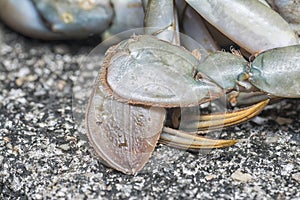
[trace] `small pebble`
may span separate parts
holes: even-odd
[[[296,174],[292,174],[292,178],[296,181],[300,183],[300,173],[294,173]]]
[[[210,175],[205,176],[205,178],[208,182],[209,181],[217,177],[216,175],[212,174]]]
[[[70,148],[69,144],[65,143],[67,144],[63,144],[58,147],[63,150],[68,151]]]
[[[293,123],[293,119],[289,118],[279,117],[277,117],[275,121],[280,125],[292,124]]]
[[[232,179],[242,182],[247,182],[252,180],[252,176],[250,174],[241,172],[242,171],[238,170],[234,172],[231,176]]]

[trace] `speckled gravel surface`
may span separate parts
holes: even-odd
[[[300,100],[283,101],[267,108],[255,122],[250,122],[222,131],[221,138],[240,138],[240,142],[234,146],[229,148],[204,151],[197,153],[178,150],[159,144],[142,172],[134,176],[125,175],[104,166],[97,159],[95,152],[88,144],[81,130],[76,128],[77,122],[72,107],[72,96],[74,91],[80,91],[81,84],[76,84],[76,79],[82,72],[79,67],[82,60],[93,47],[93,42],[42,42],[23,37],[13,32],[0,24],[2,42],[0,48],[0,199],[197,199],[300,199]]]

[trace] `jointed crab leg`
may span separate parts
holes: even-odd
[[[249,81],[258,88],[263,91],[268,93],[279,97],[294,98],[300,98],[300,64],[300,45],[295,45],[293,46],[277,48],[264,52],[258,55],[253,61],[250,68],[249,72]]]
[[[201,44],[201,45],[206,52],[214,52],[218,50],[220,50],[220,48],[210,34],[205,26],[203,18],[193,9],[189,6],[186,6],[185,11],[184,9],[184,14],[182,17],[182,27],[185,34],[186,34]]]
[[[191,116],[191,123],[187,123],[189,127],[181,127],[184,129],[192,129],[196,127],[200,130],[197,131],[197,134],[183,131],[181,130],[173,129],[168,127],[164,127],[160,137],[160,143],[161,143],[178,148],[187,149],[198,150],[202,148],[218,148],[227,147],[235,144],[238,140],[218,140],[206,138],[201,136],[197,135],[199,133],[206,133],[210,131],[238,124],[243,122],[259,114],[264,108],[268,104],[269,100],[265,100],[250,107],[237,111],[226,113],[222,113],[206,115],[198,116]],[[197,120],[194,122],[192,121]]]
[[[287,46],[297,44],[297,38],[295,34],[291,29],[286,21],[277,13],[260,2],[258,1],[225,0],[204,0],[200,1],[194,0],[186,0],[188,4],[192,6],[198,13],[228,37],[251,53],[283,46]]]
[[[164,127],[162,132],[160,138],[159,142],[163,144],[167,144],[168,146],[172,146],[177,148],[186,149],[193,149],[195,150],[205,148],[219,148],[226,147],[234,145],[237,141],[238,140],[216,140],[207,138],[190,133],[166,127]]]
[[[179,45],[179,36],[178,34],[179,30],[177,12],[175,8],[173,0],[158,1],[156,0],[149,0],[148,3],[145,15],[145,21],[144,23],[145,27],[149,27],[151,28],[146,28],[146,34],[150,34],[155,36],[160,39],[170,42],[174,44]],[[161,8],[165,8],[163,12],[161,12]]]
[[[183,127],[186,129],[193,129],[197,128],[200,132],[202,131],[213,130],[227,127],[239,124],[246,121],[251,118],[259,114],[265,107],[269,102],[269,99],[268,99],[253,105],[253,106],[238,110],[239,111],[234,111],[226,113],[221,113],[206,115],[195,116],[191,116],[190,120],[190,124],[189,122],[187,122],[187,126]]]

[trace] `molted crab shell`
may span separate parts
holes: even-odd
[[[141,170],[150,157],[159,138],[162,143],[181,148],[196,150],[200,148],[215,148],[233,145],[237,140],[214,140],[202,137],[196,134],[229,126],[240,123],[256,115],[269,103],[269,99],[285,97],[300,97],[299,74],[300,74],[298,38],[285,20],[262,0],[258,1],[224,0],[149,1],[129,0],[125,1],[111,0],[67,0],[63,1],[49,0],[0,0],[0,18],[11,27],[27,36],[45,39],[58,39],[83,38],[95,34],[106,36],[135,27],[142,27],[145,15],[145,26],[157,26],[153,29],[146,29],[145,33],[157,36],[135,36],[110,48],[106,55],[106,60],[93,89],[86,115],[86,129],[90,141],[101,158],[108,165],[127,174],[133,174]],[[180,116],[176,116],[177,107],[190,107],[219,98],[224,93],[232,105],[247,103],[257,103],[252,106],[240,110],[199,116],[194,114],[190,114],[183,131],[174,123],[180,123]],[[211,54],[201,63],[197,58],[204,55],[195,52],[191,53],[179,46],[181,39],[178,35],[179,23],[185,32],[202,44],[206,52]],[[240,53],[216,52],[222,46],[215,43],[221,37],[225,39],[224,46],[237,44],[245,55],[254,54],[253,59],[245,60]],[[286,7],[285,1],[267,0],[291,23],[299,23],[284,10],[292,10],[290,5]],[[175,108],[171,115],[171,124],[165,124],[166,108]],[[221,73],[217,74],[212,65],[216,66]],[[167,30],[175,31],[170,34]]]

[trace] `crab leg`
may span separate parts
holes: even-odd
[[[268,93],[279,97],[294,98],[300,98],[300,60],[300,45],[295,45],[293,46],[277,48],[264,52],[258,55],[253,61],[249,70],[249,77],[250,82],[258,88]]]
[[[267,0],[268,2],[274,10],[276,10],[290,25],[293,30],[297,32],[298,35],[300,35],[300,1],[294,0]]]
[[[187,126],[183,127],[183,129],[195,129],[196,126],[197,128],[199,133],[208,132],[206,131],[214,130],[231,126],[239,124],[246,121],[251,118],[259,114],[265,107],[269,102],[269,99],[268,99],[253,105],[253,106],[238,110],[239,111],[234,111],[226,113],[222,113],[206,115],[196,116],[191,116],[190,120],[190,124],[189,122],[187,122]]]
[[[185,149],[191,149],[195,150],[205,148],[219,148],[226,147],[234,145],[237,141],[238,140],[218,140],[206,138],[201,136],[183,131],[170,128],[166,127],[164,127],[162,132],[160,138],[159,142],[166,145],[171,146],[178,148]]]
[[[221,148],[230,146],[235,144],[238,140],[218,140],[206,138],[192,133],[174,129],[165,126],[161,134],[159,142],[164,144],[178,148],[185,149],[190,149],[195,150],[205,148]],[[223,113],[217,114],[205,115],[199,116],[195,116],[196,120],[201,120],[197,123],[193,124],[193,121],[190,125],[196,127],[197,125],[200,130],[196,134],[202,133],[206,133],[215,129],[223,128],[241,123],[255,116],[260,113],[267,104],[268,104],[269,100],[265,100],[255,105],[245,109],[240,110],[236,112],[232,112],[224,114]],[[187,129],[190,127],[183,127],[183,129]]]
[[[273,96],[260,91],[252,92],[242,92],[232,91],[231,93],[227,94],[229,105],[234,107],[236,106],[240,107],[241,106],[249,106],[267,99],[277,100],[281,98],[279,97]]]
[[[196,40],[198,42],[199,42],[202,47],[209,53],[216,52],[214,51],[220,50],[220,49],[208,31],[204,23],[203,19],[194,9],[189,6],[187,6],[182,17],[182,24],[184,33]]]
[[[248,1],[234,0],[204,0],[200,1],[196,0],[186,0],[188,4],[192,6],[199,14],[228,37],[242,47],[252,54],[257,52],[283,46],[287,46],[297,44],[297,37],[286,21],[277,13],[257,0]]]
[[[142,8],[142,4],[140,0],[110,0],[111,5],[114,9],[114,17],[112,21],[112,25],[102,34],[103,39],[110,37],[114,35],[123,31],[130,30],[130,29],[142,27],[143,25],[144,10]],[[102,0],[99,2],[104,1]]]
[[[149,0],[148,2],[144,20],[144,24],[146,28],[145,30],[146,34],[148,34],[155,35],[157,38],[179,45],[180,41],[179,40],[179,33],[178,35],[179,30],[177,13],[174,4],[173,0],[160,1],[158,0]],[[162,13],[161,8],[165,9]]]

